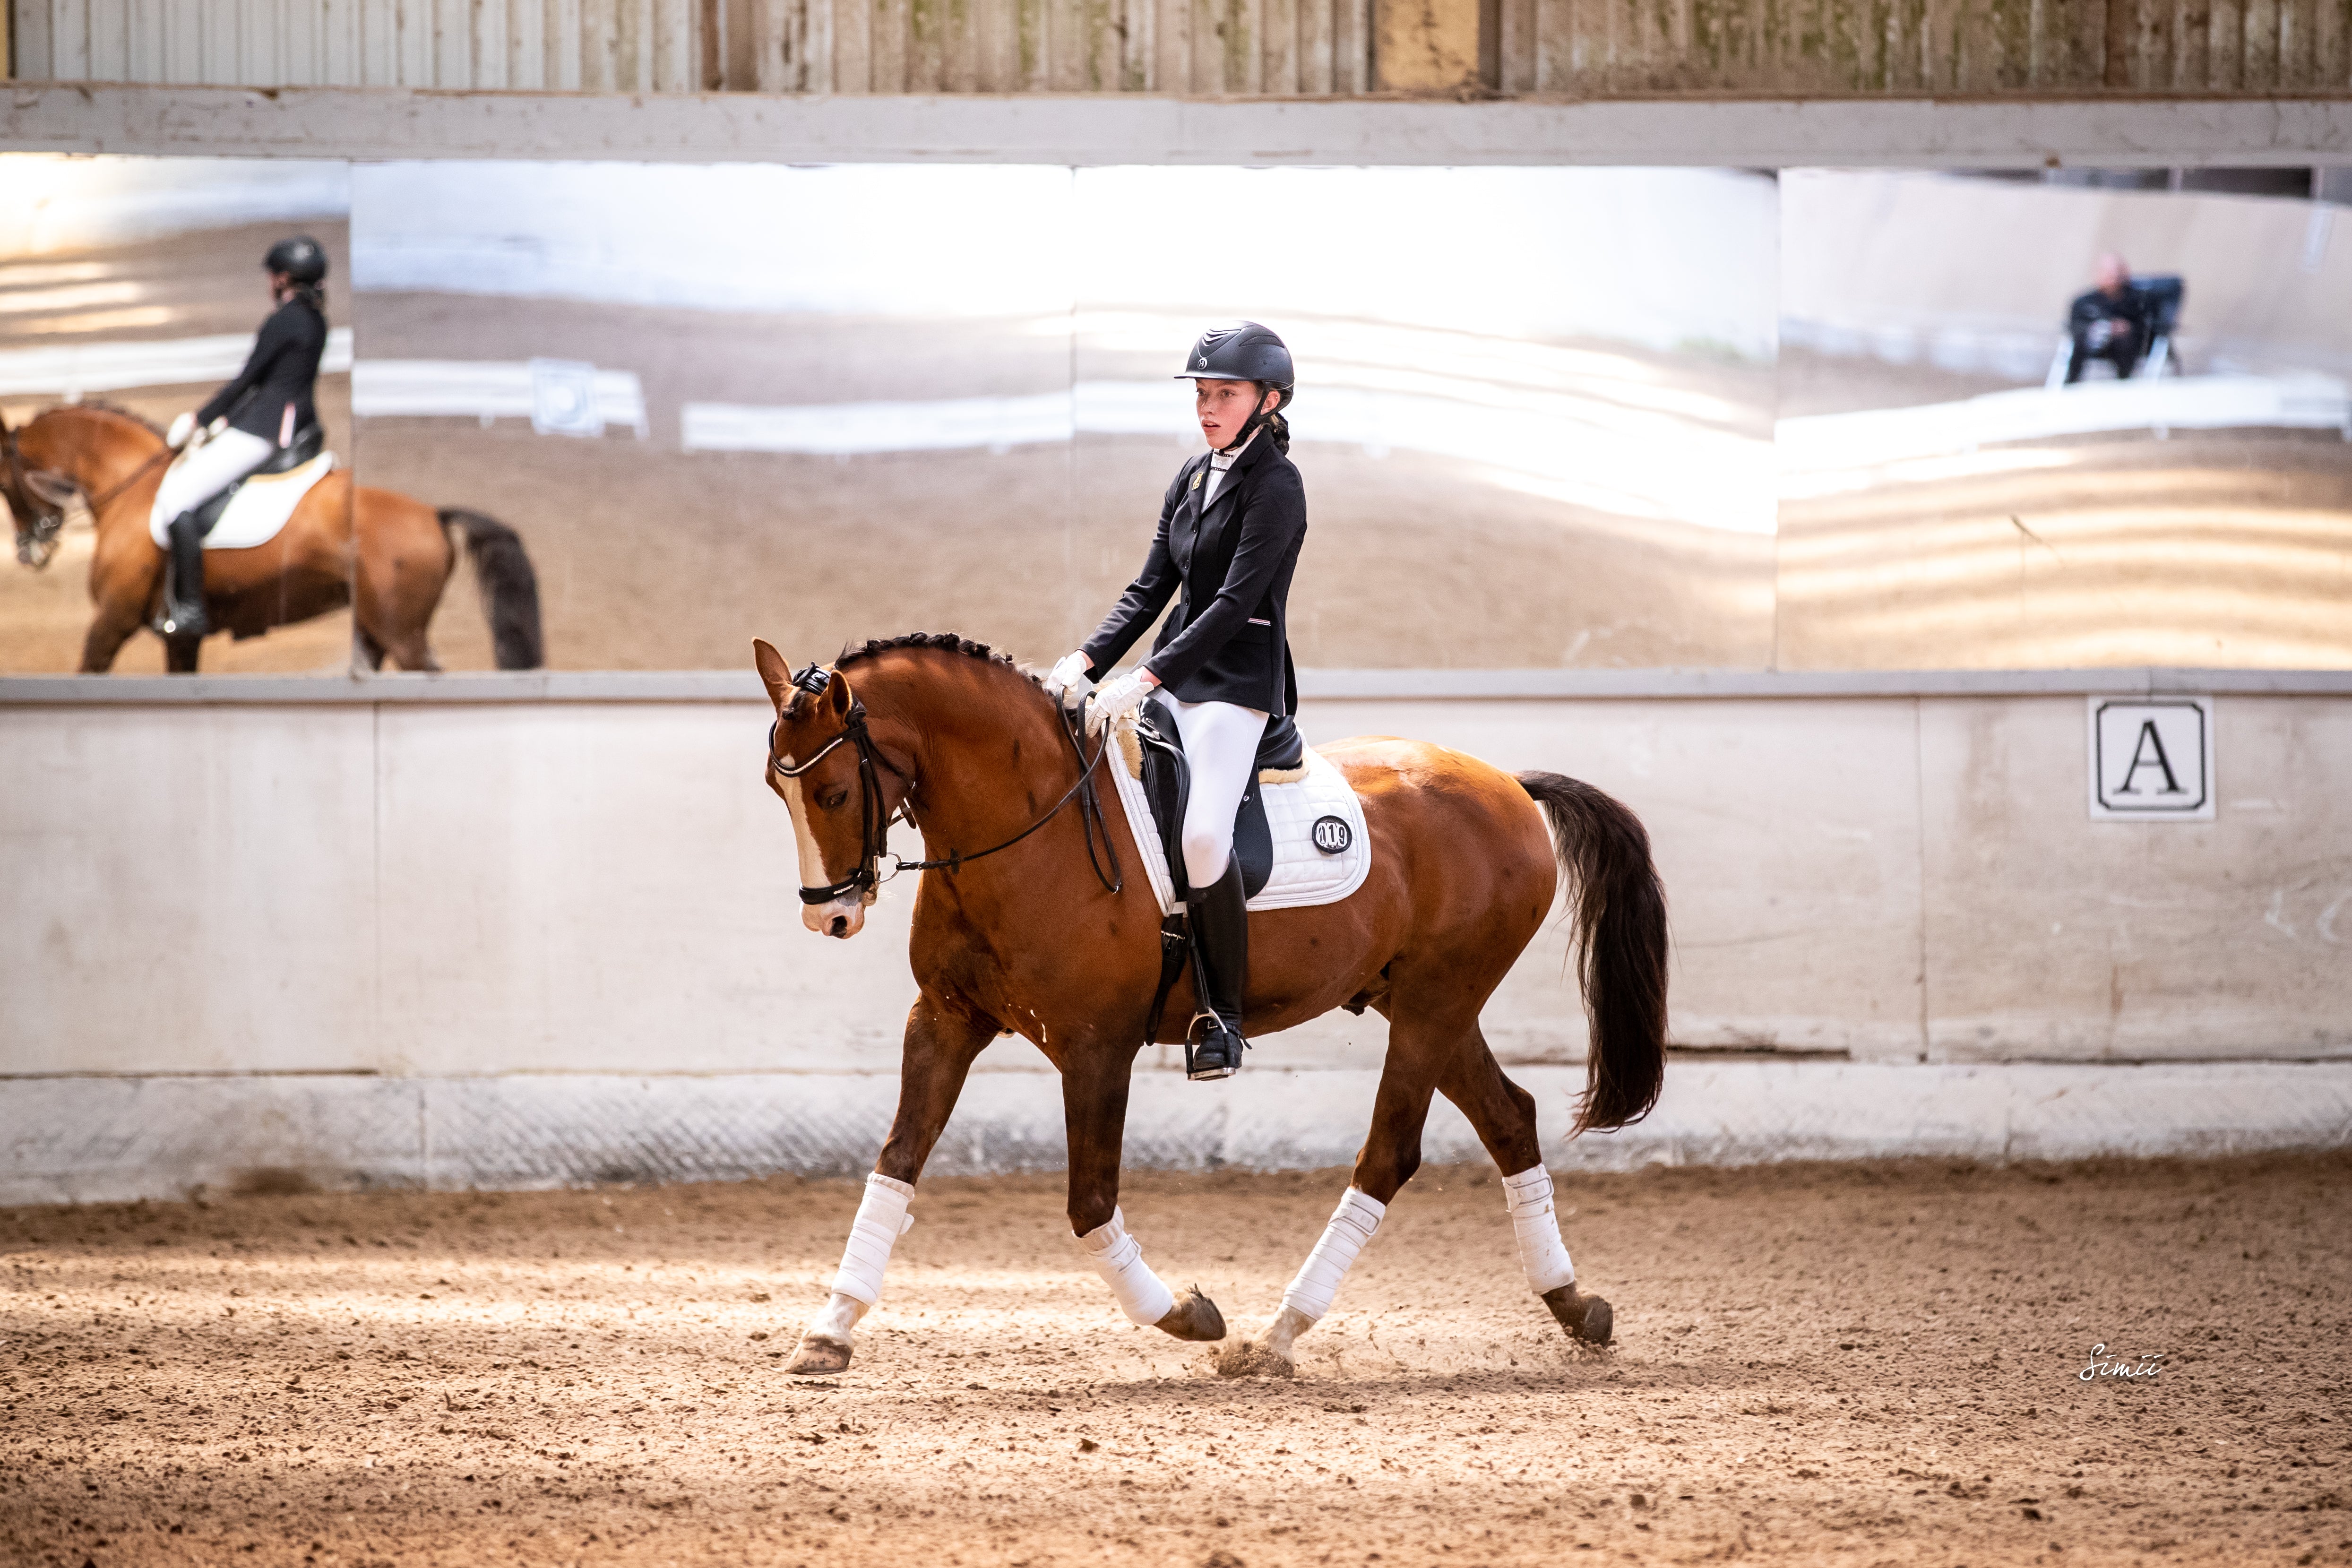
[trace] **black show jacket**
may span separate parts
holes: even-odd
[[[316,422],[312,389],[328,338],[327,322],[316,307],[299,296],[283,302],[263,323],[245,367],[196,412],[197,426],[206,426],[224,414],[231,415],[231,426],[280,446],[281,432],[289,436]],[[291,431],[287,429],[286,409],[292,406]]]
[[[1163,624],[1145,665],[1173,697],[1187,701],[1224,701],[1283,716],[1297,709],[1296,678],[1286,637],[1286,596],[1307,529],[1302,479],[1297,468],[1263,429],[1239,455],[1203,512],[1211,458],[1206,452],[1186,461],[1165,495],[1157,531],[1143,569],[1085,646],[1096,679],[1102,679],[1181,589],[1175,612]]]

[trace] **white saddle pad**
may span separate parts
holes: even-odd
[[[1370,872],[1370,844],[1360,801],[1339,771],[1310,746],[1304,753],[1304,776],[1294,782],[1262,784],[1274,857],[1267,883],[1246,905],[1252,910],[1309,907],[1341,900],[1360,889]],[[1172,880],[1140,778],[1124,763],[1133,748],[1119,747],[1107,762],[1127,816],[1131,839],[1164,915],[1174,911]]]
[[[335,454],[326,452],[284,473],[247,477],[204,542],[205,550],[250,548],[267,543],[281,531],[304,496],[335,467]],[[168,518],[151,515],[151,535],[159,546],[169,548]]]

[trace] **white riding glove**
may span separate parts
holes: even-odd
[[[171,423],[166,437],[167,447],[178,450],[185,447],[195,430],[195,417],[193,411],[182,411]]]
[[[1087,731],[1090,736],[1099,734],[1104,729],[1139,708],[1159,683],[1147,670],[1139,668],[1116,678],[1097,688],[1087,708]]]
[[[1066,694],[1074,689],[1081,690],[1092,685],[1089,677],[1092,660],[1081,650],[1067,654],[1055,665],[1044,681],[1045,689],[1058,700],[1066,700]]]

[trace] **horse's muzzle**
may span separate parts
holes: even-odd
[[[803,906],[803,921],[808,929],[817,933],[845,940],[857,934],[865,923],[866,907],[862,894],[853,892],[824,904]]]

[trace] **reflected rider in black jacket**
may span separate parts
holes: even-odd
[[[325,254],[317,240],[299,235],[273,245],[263,260],[276,309],[262,325],[244,368],[199,409],[175,417],[166,439],[183,453],[159,484],[154,515],[166,521],[171,557],[161,629],[168,637],[202,637],[209,629],[203,592],[203,529],[195,513],[205,503],[264,465],[317,423],[312,391],[327,340],[322,286],[328,270]]]

